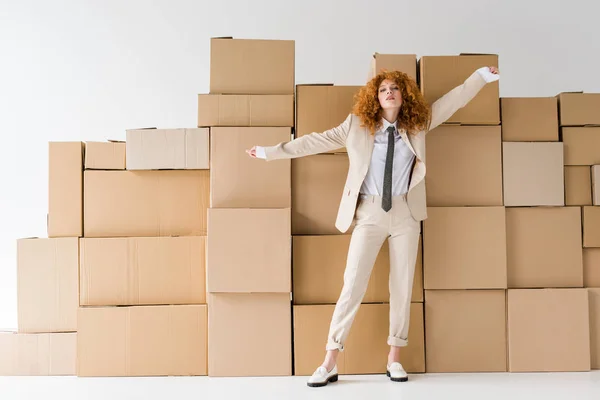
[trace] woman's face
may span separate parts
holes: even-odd
[[[391,80],[385,79],[380,85],[378,91],[378,97],[380,104],[383,109],[400,108],[402,102],[402,98],[399,86],[395,82]]]

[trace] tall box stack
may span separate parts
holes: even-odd
[[[575,92],[571,93],[560,93],[557,97],[559,105],[559,117],[562,140],[564,144],[565,156],[565,169],[570,171],[570,176],[566,177],[567,193],[567,201],[581,209],[582,236],[581,241],[583,256],[583,286],[588,288],[590,312],[591,369],[600,369],[600,339],[598,327],[600,323],[598,315],[598,291],[600,287],[600,115],[598,111],[600,107],[600,93],[590,93]]]
[[[428,217],[423,224],[423,261],[425,298],[426,368],[428,372],[489,372],[506,371],[506,296],[507,278],[506,223],[503,195],[502,168],[502,152],[498,82],[489,83],[464,107],[455,112],[445,123],[427,134],[427,189]],[[420,89],[430,105],[462,83],[478,69],[485,66],[498,66],[498,57],[494,55],[461,54],[457,56],[425,56],[420,59]]]
[[[352,227],[347,234],[341,234],[334,226],[348,169],[348,158],[345,147],[327,153],[292,160],[293,295],[294,347],[295,375],[311,375],[323,360],[329,327],[335,306],[342,289]],[[389,350],[387,343],[389,324],[389,291],[388,287],[390,268],[389,247],[386,241],[376,260],[365,297],[354,321],[344,351],[339,354],[337,364],[339,374],[360,374],[385,373],[385,363],[381,362]],[[296,87],[296,137],[322,132],[340,125],[352,111],[355,97],[361,86],[316,85],[303,84]],[[421,243],[415,270],[410,316],[409,345],[401,352],[401,361],[408,372],[425,372]],[[375,54],[370,67],[369,79],[382,69],[401,70],[416,79],[416,55],[383,55]]]
[[[125,142],[89,143],[85,160],[84,183],[84,234],[79,243],[79,295],[77,357],[77,376],[140,376],[207,375],[207,315],[205,273],[205,255],[209,193],[209,129],[127,129]]]
[[[287,40],[244,40],[229,38],[213,38],[211,42],[210,69],[210,93],[198,95],[198,126],[210,128],[210,208],[208,212],[207,261],[208,319],[208,375],[213,376],[284,376],[292,374],[291,269],[291,160],[271,162],[251,159],[245,151],[255,145],[271,146],[291,139],[294,116],[295,42]]]
[[[587,179],[582,171],[565,166],[565,144],[560,141],[559,130],[558,101],[555,97],[505,98],[501,99],[502,117],[504,202],[506,208],[508,278],[507,307],[508,371],[576,371],[589,369],[589,347],[583,339],[589,335],[587,311],[587,295],[583,288],[583,267],[581,245],[581,213],[578,205],[588,200],[580,184]],[[556,329],[557,320],[562,327],[570,327],[563,332]]]

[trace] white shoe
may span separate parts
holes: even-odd
[[[338,379],[338,375],[337,364],[332,370],[328,372],[325,367],[321,366],[317,368],[317,369],[309,379],[307,383],[308,387],[321,387],[326,385],[330,382],[336,382]]]
[[[408,375],[399,362],[395,362],[393,363],[387,367],[387,375],[392,381],[397,382],[404,382],[408,381]]]

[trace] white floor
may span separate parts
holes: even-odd
[[[137,400],[192,399],[196,400],[213,399],[270,399],[285,400],[308,399],[342,399],[346,400],[361,399],[392,399],[399,400],[428,399],[492,400],[501,399],[568,399],[573,400],[600,399],[600,370],[584,373],[554,373],[532,374],[503,373],[485,374],[429,374],[411,375],[408,383],[392,383],[383,375],[353,376],[342,376],[339,381],[323,388],[308,388],[304,377],[264,378],[219,378],[197,377],[139,378],[88,378],[66,377],[0,377],[0,400],[35,399]]]

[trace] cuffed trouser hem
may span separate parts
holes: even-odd
[[[326,346],[326,351],[329,351],[338,350],[341,352],[345,351],[344,350],[344,346],[341,344],[333,342],[328,342]]]
[[[390,336],[389,338],[388,336],[387,344],[391,346],[400,347],[404,347],[408,345],[408,340],[398,338]]]

